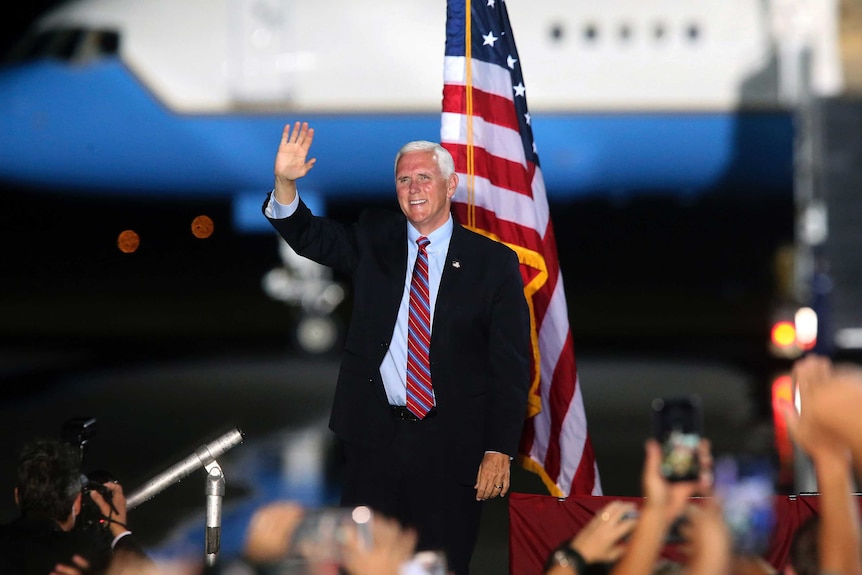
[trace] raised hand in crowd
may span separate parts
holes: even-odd
[[[370,546],[357,537],[353,537],[347,542],[343,567],[349,575],[397,575],[410,572],[408,567],[414,556],[417,540],[417,533],[412,529],[402,527],[399,522],[395,519],[376,514],[372,522],[372,541]]]
[[[243,549],[243,557],[249,562],[255,564],[269,564],[277,562],[286,556],[290,550],[292,535],[304,516],[305,512],[304,508],[297,503],[290,501],[278,501],[261,506],[254,512],[247,528]]]
[[[811,355],[795,362],[793,370],[794,387],[799,398],[800,411],[787,401],[779,405],[795,444],[811,458],[820,495],[820,522],[817,546],[819,572],[844,575],[862,575],[862,557],[860,553],[860,523],[858,506],[854,496],[853,465],[862,470],[862,422],[858,415],[862,409],[862,370],[856,367],[834,366],[828,358]]]
[[[570,539],[565,541],[550,554],[544,571],[548,575],[568,575],[573,572],[582,574],[588,565],[600,563],[612,563],[619,559],[625,551],[625,545],[623,541],[635,527],[638,507],[632,502],[614,500],[598,510],[591,520]]]
[[[295,536],[302,520],[312,511],[295,502],[282,500],[266,504],[255,510],[247,528],[242,555],[244,562],[251,567],[269,573],[285,560],[289,563],[292,557],[298,557],[313,574],[325,571],[336,559],[341,572],[351,575],[397,575],[410,572],[400,570],[407,566],[414,557],[417,535],[414,530],[404,528],[394,519],[375,513],[370,521],[371,529],[370,541],[360,535],[357,529],[342,529],[337,542],[306,541],[298,547]],[[337,559],[332,556],[333,550],[329,547],[334,542],[339,548]]]
[[[624,554],[611,570],[611,575],[650,575],[657,561],[674,524],[682,517],[692,496],[711,494],[713,477],[712,468],[711,445],[707,439],[701,439],[698,449],[700,460],[700,472],[697,480],[670,482],[661,474],[661,464],[662,452],[659,442],[651,438],[645,443],[645,460],[642,472],[642,494],[645,499],[639,513],[639,517]]]
[[[79,555],[74,555],[72,558],[71,564],[63,563],[58,563],[50,574],[51,575],[86,575],[89,573],[90,563],[83,557]]]
[[[862,420],[858,416],[858,410],[862,403],[862,368],[848,365],[835,365],[826,357],[809,355],[794,363],[793,378],[794,387],[800,401],[800,414],[790,402],[782,402],[780,406],[794,441],[813,458],[822,456],[829,457],[824,452],[836,448],[842,451],[849,451],[858,471],[862,472]]]
[[[636,525],[637,511],[637,506],[632,502],[617,500],[609,503],[599,510],[592,520],[579,531],[569,542],[569,546],[578,551],[587,563],[612,563],[620,558],[625,549],[624,539],[629,535]]]
[[[686,575],[725,575],[731,571],[732,559],[732,539],[723,515],[721,501],[713,496],[701,500],[699,504],[689,504],[684,513],[686,520],[680,527],[680,534],[684,542],[684,550],[686,557]],[[736,571],[732,571],[736,575],[742,575]]]

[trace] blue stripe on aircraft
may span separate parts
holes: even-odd
[[[392,182],[394,155],[402,143],[414,139],[439,139],[440,116],[434,113],[259,114],[247,112],[227,114],[177,114],[162,106],[118,60],[109,59],[78,67],[47,60],[5,69],[0,76],[0,180],[91,193],[148,195],[153,197],[188,196],[228,196],[260,189],[260,200],[272,188],[272,161],[284,123],[307,119],[316,129],[313,153],[319,162],[303,183],[326,203],[346,198],[365,199],[394,197]],[[624,196],[661,193],[689,197],[710,193],[739,192],[741,196],[791,193],[793,176],[793,131],[791,114],[775,110],[732,113],[533,113],[533,128],[550,201],[564,201],[592,195]],[[268,229],[252,209],[249,223],[237,217],[237,224]]]

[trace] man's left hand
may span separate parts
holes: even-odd
[[[487,500],[494,497],[504,497],[510,488],[510,457],[505,454],[497,452],[488,452],[484,456],[479,468],[476,484],[473,486],[477,491],[477,501]]]

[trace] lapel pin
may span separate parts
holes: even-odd
[[[456,260],[453,260],[452,263],[452,267],[458,269],[462,266],[461,265],[460,261]]]

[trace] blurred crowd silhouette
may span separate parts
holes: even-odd
[[[793,378],[797,402],[781,401],[777,405],[798,448],[810,459],[818,486],[819,512],[797,527],[784,565],[773,566],[760,555],[751,532],[740,534],[729,513],[744,495],[721,489],[721,461],[714,461],[709,438],[701,437],[697,445],[698,472],[694,478],[671,479],[662,467],[663,449],[657,437],[647,438],[641,477],[642,499],[609,501],[584,526],[556,546],[548,556],[542,572],[547,575],[651,575],[683,573],[689,575],[861,575],[859,507],[855,491],[856,474],[862,474],[862,370],[851,364],[835,364],[825,357],[810,355],[794,363]],[[307,508],[294,501],[275,501],[256,508],[246,528],[241,556],[210,565],[201,558],[155,562],[136,541],[128,520],[123,487],[115,481],[95,482],[82,475],[80,457],[73,446],[61,440],[37,438],[25,443],[18,460],[15,497],[21,516],[0,528],[0,570],[3,574],[74,575],[288,575],[300,574],[397,575],[447,575],[445,557],[440,553],[416,552],[417,532],[369,508]],[[662,552],[671,540],[681,552],[679,558],[669,559]]]

